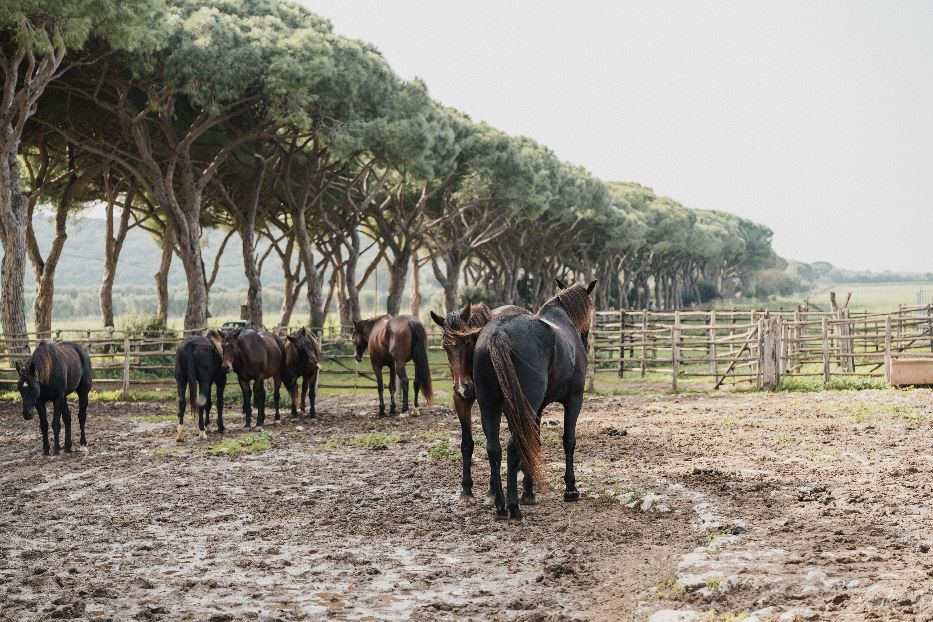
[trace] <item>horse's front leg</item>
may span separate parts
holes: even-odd
[[[35,406],[38,414],[40,429],[42,434],[43,450],[43,455],[49,455],[50,451],[49,436],[48,432],[49,426],[46,410],[46,403],[42,401],[38,401]]]
[[[318,377],[320,370],[316,369],[307,377],[308,385],[309,406],[310,406],[309,414],[312,418],[316,416],[315,404],[316,400],[316,392]],[[304,396],[302,402],[304,405]]]
[[[377,383],[379,406],[378,417],[386,417],[384,397],[384,383],[381,366],[379,369],[374,363],[373,367]]]
[[[59,400],[53,403],[53,411],[52,426],[54,437],[54,442],[52,452],[55,455],[59,454],[61,449],[60,444],[60,434],[62,410],[62,402],[65,398],[60,398]]]
[[[89,387],[79,389],[78,399],[79,403],[78,419],[80,431],[79,446],[87,446],[87,442],[85,432],[87,413],[89,398]]]
[[[402,402],[401,412],[408,412],[408,399],[409,383],[404,361],[400,362],[396,362],[395,365],[396,375],[398,379]]]
[[[481,407],[481,421],[486,440],[486,448],[491,474],[491,485],[497,517],[504,518],[508,516],[505,497],[503,493],[501,479],[501,463],[502,451],[500,441],[501,404],[494,407],[487,406],[486,408]]]
[[[280,421],[280,390],[282,382],[280,377],[273,377],[272,381],[273,383],[273,394],[275,405],[275,420],[276,422]]]
[[[290,391],[291,403],[291,418],[300,417],[300,413],[304,411],[303,403],[299,411],[299,399],[298,376],[295,376],[294,383]]]
[[[265,415],[265,400],[266,396],[264,380],[257,379],[254,384],[254,406],[257,411],[257,426],[260,427],[264,425]]]
[[[68,406],[67,398],[62,398],[62,416],[65,430],[64,441],[64,449],[65,453],[72,453],[72,423],[69,405]]]
[[[225,380],[216,382],[217,402],[217,429],[218,433],[223,433],[225,429],[224,427],[223,414],[224,400]]]
[[[472,493],[473,482],[471,474],[471,462],[474,449],[474,440],[472,435],[471,418],[471,414],[473,402],[463,400],[455,394],[454,399],[454,404],[461,428],[461,440],[462,474],[462,487],[460,497],[463,500],[474,498]]]
[[[389,368],[390,377],[389,382],[390,404],[390,415],[396,415],[397,413],[395,395],[397,386],[396,381],[396,376],[394,368],[394,364],[390,363]]]
[[[574,471],[573,459],[576,442],[576,424],[579,413],[582,407],[583,398],[582,393],[578,396],[573,396],[564,406],[564,421],[563,446],[565,453],[565,486],[564,501],[576,501],[580,499],[580,494],[576,487]]]
[[[249,380],[238,379],[242,394],[242,410],[244,415],[246,428],[251,428],[251,419],[252,413],[251,408],[252,392],[251,392]]]

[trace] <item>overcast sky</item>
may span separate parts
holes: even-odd
[[[577,1],[301,0],[310,9],[332,20],[336,32],[375,43],[402,78],[423,77],[434,98],[511,133],[528,135],[552,148],[560,158],[582,165],[604,179],[638,181],[691,207],[727,210],[773,227],[775,249],[783,256],[807,261],[824,260],[852,269],[933,271],[933,1],[819,2],[663,2]]]

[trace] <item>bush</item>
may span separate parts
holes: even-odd
[[[496,295],[484,286],[476,285],[467,285],[459,288],[459,301],[461,308],[468,303],[477,303],[482,302],[492,308],[498,306]]]

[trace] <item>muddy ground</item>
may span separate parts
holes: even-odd
[[[0,403],[0,619],[187,620],[411,619],[422,620],[712,620],[875,619],[933,620],[933,393],[928,390],[771,394],[712,394],[590,398],[579,424],[577,462],[582,501],[562,502],[561,412],[548,410],[543,429],[550,489],[540,494],[521,525],[494,520],[490,506],[459,503],[459,428],[448,406],[425,407],[418,416],[377,421],[373,398],[359,396],[320,399],[318,419],[265,426],[268,436],[248,438],[236,409],[228,409],[226,442],[215,432],[204,442],[190,432],[185,443],[175,443],[174,403],[92,404],[89,426],[90,451],[48,458],[42,457],[37,422],[23,422],[17,404]],[[483,453],[473,459],[478,493],[489,471]]]

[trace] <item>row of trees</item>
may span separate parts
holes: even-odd
[[[722,212],[692,210],[634,183],[605,183],[527,138],[512,137],[431,100],[422,82],[402,82],[372,46],[335,35],[328,22],[298,6],[278,0],[129,0],[117,3],[94,0],[13,0],[10,12],[0,17],[0,60],[4,80],[0,112],[0,236],[4,252],[0,309],[5,335],[25,334],[24,275],[28,258],[36,277],[35,320],[37,333],[50,332],[56,268],[67,238],[67,214],[92,200],[107,205],[106,263],[99,296],[104,325],[113,325],[112,288],[127,231],[135,225],[151,232],[164,251],[155,282],[162,315],[168,312],[167,274],[172,261],[181,261],[187,284],[186,328],[201,328],[207,323],[210,289],[218,270],[202,257],[202,231],[216,227],[227,232],[223,248],[240,246],[249,288],[245,299],[251,319],[268,322],[262,302],[262,271],[274,265],[285,274],[284,301],[275,321],[287,324],[299,296],[308,298],[311,326],[321,326],[334,299],[343,324],[360,318],[360,290],[380,262],[390,267],[386,312],[399,313],[406,281],[413,283],[412,311],[418,313],[420,273],[427,269],[443,287],[448,310],[458,305],[461,285],[488,290],[499,301],[533,305],[550,295],[553,276],[600,281],[595,295],[599,306],[677,306],[721,292],[750,291],[757,271],[776,264],[768,228]],[[44,256],[32,230],[32,213],[43,203],[54,207],[56,236]]]

